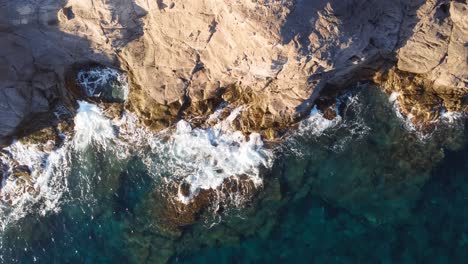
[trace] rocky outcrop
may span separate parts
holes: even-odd
[[[432,131],[441,114],[448,112],[468,112],[468,92],[467,88],[454,88],[450,86],[437,85],[425,75],[402,71],[395,67],[382,74],[379,73],[374,76],[374,81],[382,86],[388,94],[395,94],[400,112],[411,121],[417,129],[424,132],[428,132]]]
[[[404,115],[410,117],[413,122],[420,126],[424,126],[438,118],[439,114],[446,111],[468,111],[468,65],[467,61],[468,49],[468,20],[466,16],[468,13],[466,1],[428,1],[417,11],[413,21],[409,20],[407,23],[416,23],[414,29],[406,34],[410,36],[407,41],[397,52],[397,63],[393,68],[386,72],[376,74],[373,80],[390,93],[397,92],[400,109]]]
[[[158,228],[170,233],[178,232],[182,227],[194,224],[198,220],[204,216],[208,215],[210,217],[224,215],[229,208],[235,208],[244,205],[256,195],[259,189],[249,177],[240,175],[242,176],[233,176],[224,180],[222,184],[215,189],[203,189],[198,192],[193,199],[188,199],[190,191],[190,185],[184,182],[180,183],[172,182],[165,188],[156,189],[153,194],[153,198],[156,202],[154,208],[154,218]],[[185,202],[181,200],[184,196],[189,201]]]
[[[0,138],[6,139],[37,117],[53,111],[59,102],[67,101],[69,97],[66,87],[67,74],[73,73],[74,65],[93,63],[115,67],[127,71],[130,77],[131,87],[127,108],[136,112],[147,126],[157,130],[168,126],[181,117],[207,116],[223,101],[236,105],[247,105],[238,126],[245,132],[259,131],[269,138],[276,137],[309,111],[317,97],[325,92],[332,94],[359,80],[368,80],[394,66],[394,80],[413,74],[430,83],[437,95],[445,94],[448,101],[452,100],[451,94],[456,94],[456,104],[466,105],[467,60],[467,40],[466,1],[432,0],[423,1],[403,0],[395,1],[369,0],[324,0],[311,2],[303,0],[182,1],[104,0],[20,0],[0,2],[0,94]],[[373,78],[393,90],[391,77]],[[50,118],[43,118],[42,123],[48,123]]]

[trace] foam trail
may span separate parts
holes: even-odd
[[[310,113],[309,117],[301,121],[297,130],[285,139],[281,145],[281,149],[282,153],[290,154],[298,158],[303,157],[310,154],[302,145],[304,141],[309,142],[318,142],[326,138],[333,138],[338,133],[340,136],[330,144],[330,142],[327,143],[330,150],[336,152],[340,152],[345,149],[349,142],[360,139],[369,133],[370,129],[363,118],[363,111],[366,111],[365,106],[357,93],[349,92],[337,98],[335,102],[335,110],[336,116],[332,119],[325,118],[324,113],[314,106]]]
[[[389,101],[392,105],[397,117],[402,121],[405,129],[416,134],[420,140],[426,140],[431,138],[432,133],[427,134],[421,131],[413,121],[414,116],[410,113],[405,117],[400,110],[400,107],[398,99],[400,95],[398,92],[393,92],[388,97]],[[442,109],[439,114],[439,117],[435,120],[429,122],[437,126],[440,124],[452,124],[466,116],[461,112],[452,112]]]
[[[88,164],[81,164],[83,160],[80,155],[72,157],[73,153],[83,153],[92,144],[100,145],[104,151],[109,143],[115,136],[111,121],[104,116],[101,109],[95,105],[84,102],[79,102],[79,108],[75,120],[75,132],[73,138],[65,138],[64,144],[59,148],[49,153],[39,150],[38,145],[25,145],[17,141],[5,149],[6,154],[0,157],[0,161],[7,167],[6,176],[2,181],[2,187],[0,191],[0,195],[6,199],[9,204],[0,205],[0,229],[4,229],[8,224],[16,221],[32,211],[44,215],[49,212],[59,212],[63,194],[68,191],[68,177],[72,169],[72,161],[77,162],[80,167],[87,168]],[[30,172],[30,176],[14,177],[13,172],[17,165],[26,166]]]
[[[178,161],[178,163],[186,163],[189,175],[185,177],[185,181],[190,183],[191,193],[195,193],[201,189],[214,189],[221,185],[224,180],[232,176],[248,175],[253,182],[258,185],[262,183],[259,174],[258,168],[261,166],[268,166],[269,162],[269,156],[266,151],[262,150],[263,144],[258,134],[254,134],[247,140],[241,132],[225,133],[219,130],[213,129],[206,130],[198,129],[191,129],[190,124],[184,121],[180,121],[177,126],[177,131],[170,142],[169,151]]]
[[[418,131],[415,125],[412,120],[414,115],[410,114],[406,117],[401,113],[398,99],[400,95],[400,93],[396,92],[392,92],[388,97],[389,102],[391,103],[395,112],[397,116],[403,123],[404,128],[409,131],[414,132]],[[424,135],[418,133],[418,137],[422,139],[424,138]]]

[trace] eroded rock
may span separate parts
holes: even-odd
[[[3,3],[0,22],[2,45],[0,60],[5,62],[0,75],[2,99],[0,99],[0,137],[4,139],[14,134],[24,121],[37,114],[50,111],[57,101],[67,101],[69,96],[66,72],[75,66],[93,63],[122,69],[128,73],[131,90],[126,108],[138,114],[146,125],[155,130],[165,128],[183,117],[207,117],[222,101],[247,105],[238,126],[245,132],[260,132],[268,138],[280,137],[287,128],[307,114],[320,94],[329,90],[340,90],[359,80],[369,80],[378,72],[384,72],[394,64],[403,77],[412,74],[432,84],[438,96],[448,95],[442,99],[451,111],[452,94],[466,94],[467,72],[467,41],[466,2],[441,0],[387,2],[381,0],[363,1],[326,0],[311,2],[302,0],[274,1],[218,1],[190,2],[179,0],[166,4],[160,1],[123,0],[107,1],[99,0],[41,1],[22,0]],[[407,95],[422,106],[434,102],[416,92]],[[428,107],[421,107],[419,116],[432,115],[425,112]],[[458,95],[457,99],[466,106],[466,97]],[[428,92],[431,98],[431,89],[424,89],[422,93]]]

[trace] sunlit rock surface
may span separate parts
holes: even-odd
[[[105,1],[99,0],[41,1],[19,0],[0,2],[0,61],[5,62],[0,65],[0,120],[2,124],[0,135],[4,140],[20,128],[32,130],[37,126],[26,126],[27,120],[43,115],[55,107],[58,101],[67,101],[66,73],[73,70],[73,65],[92,63],[111,66],[127,71],[130,77],[129,108],[143,118],[147,126],[159,130],[175,122],[183,115],[209,116],[222,100],[250,106],[243,114],[239,127],[244,132],[257,131],[270,138],[277,137],[285,127],[308,113],[321,90],[342,89],[356,80],[370,79],[377,72],[383,72],[393,64],[404,73],[417,74],[443,90],[435,90],[434,94],[458,93],[463,95],[455,97],[466,105],[467,57],[466,2],[442,0],[414,1],[405,0],[394,2],[376,0],[370,1],[274,1],[153,1],[125,0]]]

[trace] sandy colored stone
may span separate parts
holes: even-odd
[[[149,1],[141,0],[18,0],[0,2],[0,141],[13,136],[26,121],[36,115],[52,111],[57,103],[76,99],[69,89],[71,85],[67,76],[78,65],[95,64],[114,67],[127,71],[131,86],[130,96],[126,108],[137,113],[148,127],[159,131],[181,118],[205,117],[215,110],[221,99],[236,105],[244,104],[249,110],[242,113],[238,128],[247,133],[257,131],[269,138],[278,137],[293,124],[309,113],[315,100],[327,90],[340,91],[360,80],[369,80],[378,72],[384,72],[394,65],[403,75],[409,73],[431,83],[436,94],[448,105],[452,94],[466,94],[467,74],[467,1],[431,0],[404,0],[398,1],[370,0],[285,0],[196,1],[174,0]],[[461,103],[466,105],[466,97],[461,95]],[[235,87],[235,92],[228,95],[230,87]],[[415,96],[414,103],[423,97]],[[423,107],[420,115],[426,115]]]

